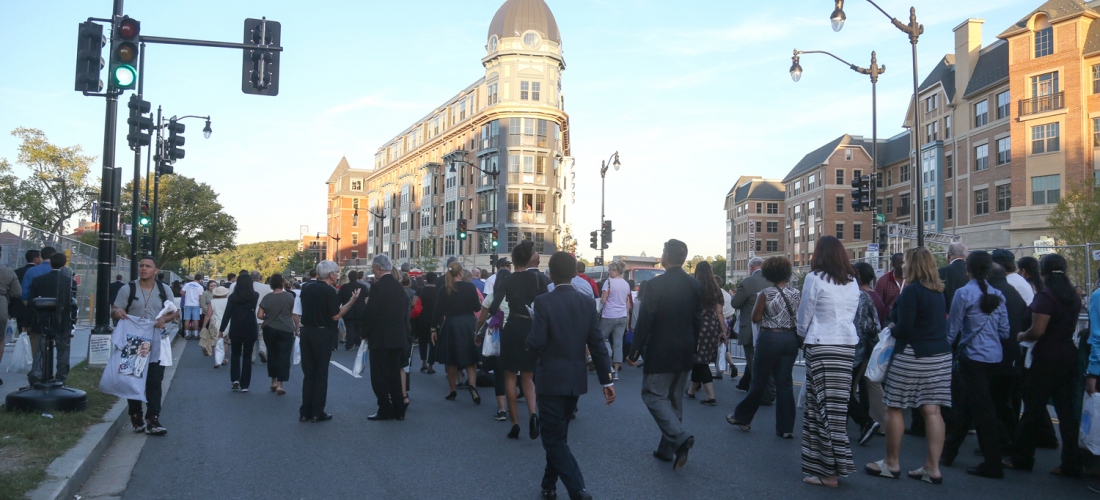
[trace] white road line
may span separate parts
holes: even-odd
[[[361,378],[363,377],[359,375],[355,375],[352,370],[351,370],[339,363],[335,361],[330,361],[331,364],[336,366],[337,367],[355,378]]]

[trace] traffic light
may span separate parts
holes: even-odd
[[[602,266],[603,264],[603,258],[597,255],[594,259],[594,265],[597,266]]]
[[[859,212],[870,208],[870,176],[865,175],[852,179],[851,185],[854,189],[851,191],[852,197],[851,205],[854,211]]]
[[[110,74],[111,86],[120,90],[133,89],[136,85],[138,77],[137,69],[139,57],[138,43],[140,31],[140,22],[124,15],[120,20],[115,23],[112,33],[112,46],[110,58]]]
[[[269,47],[281,47],[281,27],[280,22],[249,18],[244,21],[243,44],[255,44],[257,48],[243,50],[242,83],[242,91],[247,94],[274,96],[278,94],[279,60],[279,51],[265,50]]]
[[[496,228],[491,231],[491,248],[495,250],[499,245],[499,232]]]
[[[182,135],[185,131],[185,125],[181,123],[174,117],[169,120],[167,128],[169,133],[166,145],[166,158],[167,162],[172,163],[185,157],[185,151],[181,148],[185,143],[185,139]]]
[[[458,239],[463,240],[467,238],[467,219],[458,219],[457,224],[457,233]]]
[[[596,249],[598,249],[598,231],[592,231],[590,234],[590,239],[591,245],[590,243],[591,248]]]
[[[174,167],[170,164],[162,160],[158,165],[156,171],[156,175],[174,175]]]
[[[128,106],[130,110],[130,115],[127,121],[129,125],[129,133],[127,137],[128,142],[131,149],[136,149],[141,146],[148,146],[150,143],[152,130],[154,126],[152,118],[144,115],[150,112],[151,106],[149,102],[143,100],[136,94],[132,94]]]
[[[886,225],[879,225],[878,230],[878,242],[881,254],[885,254],[887,250],[888,242],[888,231]]]
[[[150,235],[143,235],[141,238],[141,250],[143,255],[151,255],[152,251],[152,239]]]
[[[150,224],[151,220],[149,214],[149,206],[147,202],[142,202],[141,207],[141,213],[139,219],[139,225],[143,228],[147,228]]]
[[[106,44],[102,26],[94,22],[89,21],[79,24],[77,58],[75,81],[75,90],[85,92],[101,92],[104,84],[100,78],[100,71],[104,66],[104,61],[102,57],[102,49]]]
[[[604,248],[607,248],[607,244],[612,242],[612,235],[613,231],[612,226],[612,220],[604,220],[602,228],[602,241],[604,245]]]

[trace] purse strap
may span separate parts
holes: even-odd
[[[778,287],[773,287],[775,288],[785,304],[789,315],[791,323],[790,327],[793,331],[797,329],[796,320],[796,313],[793,311],[788,299],[783,292],[783,289]]]

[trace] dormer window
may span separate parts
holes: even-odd
[[[1034,19],[1032,27],[1034,34],[1034,57],[1038,58],[1053,54],[1053,30],[1048,17],[1040,15]]]
[[[496,35],[490,37],[488,45],[488,52],[493,53],[497,51],[498,39]]]
[[[530,48],[536,48],[540,41],[540,36],[536,32],[530,31],[524,34],[523,39],[524,45]]]

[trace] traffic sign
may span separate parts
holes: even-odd
[[[868,244],[867,251],[870,252],[878,252],[879,250],[879,245],[876,243],[870,243],[872,244]]]
[[[885,215],[883,214],[876,214],[875,216],[877,224],[884,224],[885,222]]]

